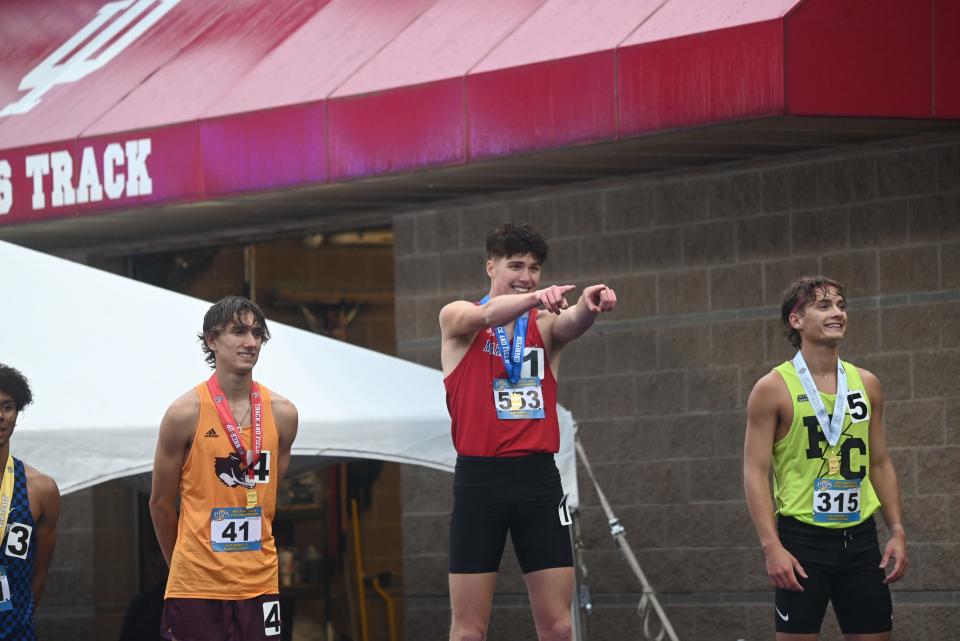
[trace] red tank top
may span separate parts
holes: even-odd
[[[543,360],[535,365],[542,368],[542,386],[545,412],[543,419],[500,419],[497,415],[494,399],[493,383],[496,378],[507,378],[496,335],[490,327],[479,331],[459,364],[444,380],[447,405],[452,421],[451,426],[453,443],[458,454],[465,456],[500,457],[518,456],[535,453],[556,453],[559,448],[559,428],[556,409],[556,384],[537,323],[537,309],[530,310],[530,315],[525,347],[542,349]]]

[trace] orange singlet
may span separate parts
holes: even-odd
[[[276,549],[272,533],[277,491],[275,477],[278,434],[271,406],[269,391],[261,384],[263,441],[261,459],[254,467],[254,479],[250,479],[225,432],[206,384],[202,383],[195,388],[200,400],[200,414],[189,453],[181,471],[180,492],[181,501],[177,537],[172,557],[165,598],[184,598],[241,600],[278,592],[278,569]],[[246,509],[247,490],[252,484],[255,488],[261,513],[258,518]],[[241,437],[245,449],[251,445],[253,430],[244,425]],[[259,529],[259,545],[256,538]]]

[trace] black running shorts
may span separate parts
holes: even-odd
[[[780,517],[778,521],[778,533],[782,544],[797,559],[808,576],[807,580],[797,575],[804,592],[775,589],[775,616],[777,633],[812,634],[819,632],[828,600],[832,603],[843,634],[877,634],[892,630],[892,604],[889,588],[884,582],[884,571],[878,567],[882,557],[878,544],[876,526],[873,518],[845,529],[833,529],[810,525],[789,517]]]
[[[520,457],[458,457],[454,477],[454,497],[449,540],[449,570],[450,574],[498,572],[508,529],[523,573],[558,567],[572,567],[572,552],[565,506],[561,504],[564,497],[559,474],[552,454],[538,454]]]

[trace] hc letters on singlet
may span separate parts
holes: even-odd
[[[865,469],[861,466],[856,471],[852,469],[851,459],[854,451],[861,455],[866,455],[866,447],[862,439],[848,436],[839,447],[841,479],[818,478],[814,480],[812,499],[812,508],[814,521],[820,523],[857,523],[860,519],[861,481],[865,474]],[[860,390],[850,390],[847,395],[846,409],[852,424],[863,422],[870,418],[869,409],[864,400],[864,392]],[[812,458],[822,458],[825,454],[819,442],[826,441],[816,417],[804,417],[804,422],[808,429],[810,440],[808,456]],[[815,450],[816,456],[811,456]]]

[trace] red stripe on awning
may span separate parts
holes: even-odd
[[[934,18],[934,115],[938,118],[960,118],[960,26],[960,3],[955,0],[951,2],[934,2],[935,13]]]
[[[82,78],[53,86],[29,113],[0,118],[0,225],[135,207],[394,174],[691,127],[780,114],[960,118],[960,5],[929,0],[611,0],[497,0],[486,4],[468,0],[233,0],[140,0],[131,6],[152,10],[174,1],[172,8],[115,58]],[[35,2],[0,4],[0,108],[24,98],[23,77],[99,15],[120,6],[102,1]],[[42,179],[44,207],[33,208],[34,180],[26,176],[26,157],[37,155],[60,162],[60,184],[67,169],[62,153],[68,153],[73,189],[80,185],[84,158],[96,161],[96,178],[103,184],[109,160],[114,179],[110,193],[97,202],[53,205],[53,169]],[[137,183],[117,194],[117,175],[128,170],[148,144],[149,193],[138,192]],[[4,180],[14,198],[4,206]]]
[[[619,49],[620,135],[626,136],[784,113],[783,72],[783,26],[780,20],[764,22],[664,40]]]
[[[833,2],[817,0],[803,3],[788,17],[787,66],[789,113],[801,115],[844,115],[923,118],[933,117],[932,34],[932,4],[928,1],[881,0]]]

